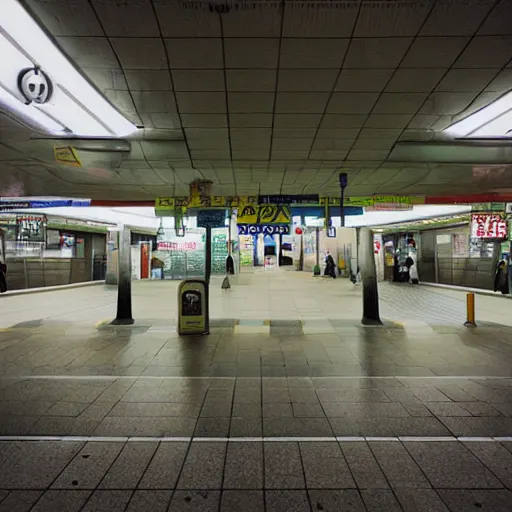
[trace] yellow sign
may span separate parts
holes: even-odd
[[[73,147],[71,146],[54,146],[54,152],[55,160],[59,163],[70,166],[78,167],[82,166],[80,161]]]
[[[277,224],[289,224],[291,220],[290,207],[285,205],[251,205],[244,205],[240,207],[237,218],[237,224],[262,224],[266,225]]]
[[[175,199],[173,198],[156,198],[155,205],[155,209],[160,210],[174,210],[175,206]]]
[[[178,326],[178,330],[179,334],[205,334],[208,329],[208,314],[206,300],[206,283],[201,280],[194,280],[192,281],[184,281],[179,285],[178,292],[178,307],[179,311]]]

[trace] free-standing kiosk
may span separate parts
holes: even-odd
[[[181,282],[178,289],[178,335],[202,335],[209,334],[209,296],[208,284],[205,280],[195,279],[188,279]]]

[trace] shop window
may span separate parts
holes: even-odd
[[[487,241],[483,239],[472,238],[470,239],[469,256],[472,258],[492,258],[494,254],[494,243]]]

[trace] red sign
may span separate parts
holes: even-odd
[[[299,236],[303,234],[303,232],[302,228],[298,227],[296,227],[295,230],[295,234]]]
[[[157,250],[162,251],[191,251],[196,250],[197,246],[197,242],[159,242],[157,246]]]
[[[503,239],[507,237],[507,221],[500,214],[473,214],[472,217],[471,234],[472,238],[495,239]]]

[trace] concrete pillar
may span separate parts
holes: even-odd
[[[374,251],[373,234],[370,228],[361,228],[360,233],[359,259],[361,266],[363,293],[363,310],[362,325],[382,325],[379,314],[379,309],[378,290]]]
[[[132,315],[131,286],[131,233],[129,227],[121,226],[119,233],[118,258],[118,289],[117,312],[116,319],[111,323],[114,325],[130,325],[134,323]]]

